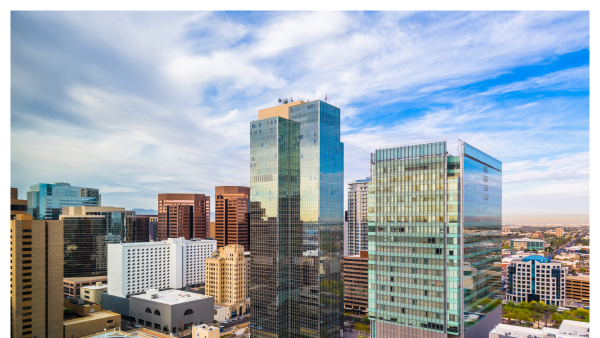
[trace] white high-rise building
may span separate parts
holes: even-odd
[[[366,179],[356,180],[348,184],[348,217],[347,240],[346,246],[347,248],[347,255],[353,255],[360,254],[361,250],[365,251],[368,250],[367,244],[368,242],[368,223],[367,216],[368,210],[367,206],[368,186],[370,179],[368,176]]]
[[[533,300],[538,301],[543,301],[549,305],[554,304],[560,306],[564,306],[565,298],[565,278],[568,271],[568,267],[563,267],[561,262],[551,260],[545,257],[533,255],[520,259],[514,259],[508,267],[509,289],[506,296],[506,300],[518,303],[522,301],[529,302]]]
[[[149,289],[164,289],[169,288],[178,289],[188,286],[196,286],[205,282],[205,261],[217,247],[217,240],[186,240],[182,237],[153,242],[108,244],[108,294],[121,297],[129,295],[142,293]]]

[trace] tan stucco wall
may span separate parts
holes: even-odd
[[[89,317],[75,319],[63,322],[64,332],[64,338],[76,338],[97,333],[103,332],[104,329],[111,330],[114,328],[121,327],[121,317],[119,314],[109,311],[93,312]],[[106,323],[111,320],[112,320],[112,323]]]

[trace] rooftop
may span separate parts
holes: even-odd
[[[158,291],[154,289],[146,290],[146,294],[131,296],[130,299],[136,298],[143,299],[170,305],[201,300],[201,299],[212,298],[214,297],[210,296],[188,292],[177,290],[170,290]],[[156,298],[152,298],[154,294]]]
[[[63,325],[71,325],[76,324],[87,321],[100,319],[101,318],[107,318],[115,316],[120,316],[119,314],[106,310],[101,310],[103,311],[89,313],[89,316],[74,318],[76,319],[67,320],[63,322]]]
[[[545,263],[550,263],[551,261],[551,260],[545,257],[536,255],[532,255],[522,259],[523,262],[536,261],[536,262]]]
[[[523,338],[540,337],[544,337],[542,331],[538,329],[517,326],[505,324],[499,324],[489,333],[493,333],[505,336]]]
[[[526,238],[524,239],[512,239],[512,241],[516,242],[520,242],[524,241],[529,242],[544,242],[544,240],[536,239],[530,239]]]
[[[201,243],[199,244],[207,243],[216,242],[216,240],[201,239],[193,239],[187,240],[183,237],[178,238],[170,238],[166,240],[149,242],[145,242],[123,243],[110,243],[110,245],[119,245],[125,247],[153,246],[161,244],[178,244],[176,243],[188,244]]]
[[[97,276],[93,277],[67,277],[63,278],[63,281],[72,282],[79,282],[98,281],[105,281],[107,280],[107,276]]]
[[[101,286],[92,285],[88,286],[83,286],[80,288],[85,289],[96,290],[103,289],[107,289],[108,287],[108,285],[106,284],[104,284]]]

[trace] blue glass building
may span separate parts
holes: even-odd
[[[368,219],[369,225],[369,316],[372,321],[371,329],[373,337],[485,337],[501,320],[501,268],[493,265],[501,260],[501,232],[502,166],[501,162],[464,142],[459,142],[459,156],[448,155],[445,141],[377,149],[371,156],[372,181],[369,185]]]
[[[67,183],[60,182],[51,184],[41,183],[32,185],[27,193],[27,212],[32,215],[32,218],[38,220],[58,220],[62,212],[62,207],[73,206],[101,206],[101,196],[98,189],[75,187]]]
[[[344,220],[343,193],[344,146],[340,139],[340,109],[319,100],[273,107],[269,112],[259,112],[259,120],[251,123],[251,178],[252,182],[251,215],[251,244],[252,248],[251,273],[251,337],[340,337],[343,319],[343,283],[341,279],[340,261],[343,256],[343,224]],[[274,168],[274,158],[254,156],[259,140],[282,140],[281,136],[269,138],[268,133],[274,132],[270,124],[264,127],[274,117],[298,126],[296,141],[299,145],[298,160],[288,156],[288,163],[299,161],[299,228],[294,227],[292,233],[299,235],[288,242],[293,247],[284,254],[280,246],[280,262],[289,262],[288,289],[282,289],[271,297],[277,297],[279,303],[289,301],[285,321],[280,321],[278,331],[264,332],[266,319],[256,312],[267,306],[261,297],[269,297],[263,293],[252,293],[254,289],[261,288],[264,283],[254,276],[256,272],[260,274],[257,253],[262,251],[256,247],[263,240],[256,230],[261,223],[256,216],[268,201],[259,199],[261,187],[267,182],[255,182],[255,177],[266,173],[253,171],[257,168]],[[279,219],[295,219],[295,205],[287,210],[293,214],[278,214]],[[297,133],[291,127],[289,133]],[[257,331],[257,325],[264,329]],[[265,143],[261,141],[260,146],[264,147]],[[256,202],[261,202],[260,208]]]

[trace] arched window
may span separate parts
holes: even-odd
[[[156,315],[160,316],[160,312],[157,308],[154,312],[154,315]]]
[[[184,313],[184,315],[188,315],[193,314],[193,310],[191,309],[187,309]]]
[[[147,313],[152,313],[151,309],[148,307],[147,307],[145,311]]]

